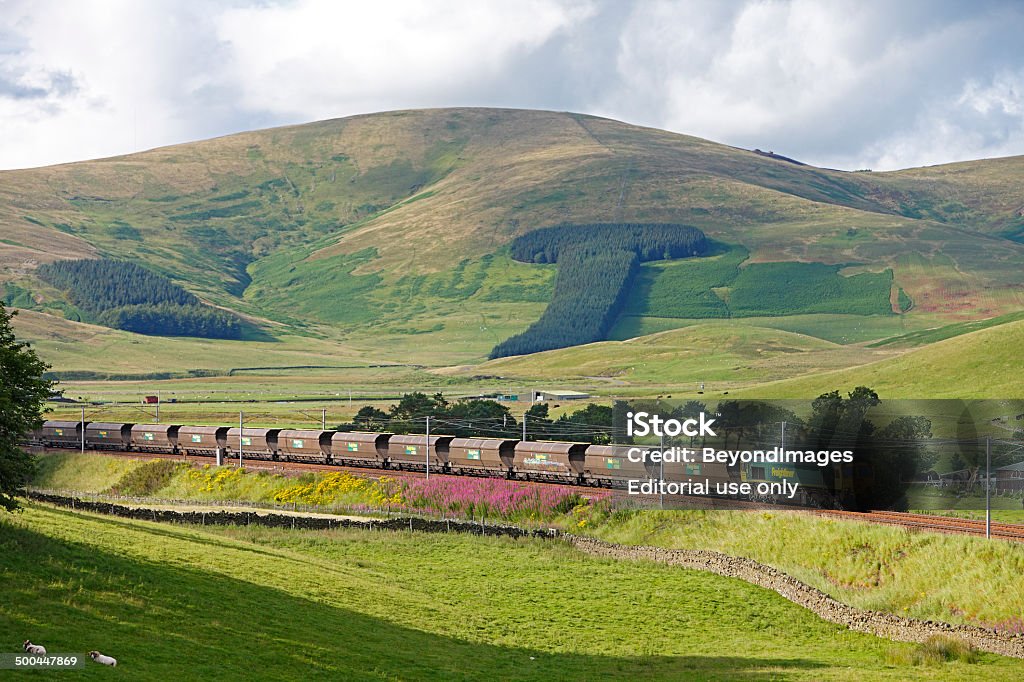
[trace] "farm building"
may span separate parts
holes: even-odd
[[[1019,462],[1014,464],[998,468],[995,472],[996,484],[996,490],[1003,491],[1017,491],[1024,490],[1024,462]]]
[[[532,402],[557,401],[583,400],[592,397],[587,393],[569,390],[534,390],[532,394]]]

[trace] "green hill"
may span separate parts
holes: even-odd
[[[967,397],[1001,399],[1024,399],[1024,383],[1021,379],[1021,348],[1024,344],[1024,321],[1015,321],[936,342],[897,357],[837,371],[813,374],[747,389],[744,394],[767,398],[813,397],[832,390],[850,391],[857,386],[870,386],[884,398],[958,398]]]
[[[274,333],[284,323],[295,333],[334,339],[386,359],[416,362],[427,347],[444,348],[428,362],[446,364],[480,361],[495,346],[539,320],[554,291],[555,266],[514,261],[505,246],[529,231],[562,223],[669,223],[696,226],[734,259],[725,271],[700,259],[644,263],[611,334],[692,324],[693,319],[771,317],[832,313],[847,321],[829,336],[881,340],[890,333],[865,338],[860,320],[882,316],[908,318],[895,333],[1017,312],[1024,308],[1019,180],[1024,174],[1024,159],[1001,159],[891,173],[852,173],[822,169],[682,135],[579,114],[497,109],[442,109],[383,113],[259,131],[95,161],[0,173],[0,286],[7,301],[62,316],[69,306],[64,294],[35,277],[35,266],[54,260],[102,256],[134,261],[173,280],[208,303],[235,311]],[[690,266],[700,271],[699,279],[687,282]]]

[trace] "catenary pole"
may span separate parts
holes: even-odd
[[[81,409],[81,428],[80,439],[81,453],[84,454],[85,450],[85,409],[84,404]]]
[[[986,529],[986,538],[991,539],[991,471],[991,436],[986,437]]]
[[[240,411],[239,416],[239,467],[241,468],[243,465],[243,461],[244,425],[244,412]]]
[[[426,479],[429,480],[430,466],[430,416],[426,416]]]
[[[659,505],[661,509],[664,509],[664,433],[662,433],[660,437],[660,447],[661,451],[660,464],[659,496]]]

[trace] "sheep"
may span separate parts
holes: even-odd
[[[24,649],[27,653],[37,655],[46,655],[47,652],[44,646],[40,645],[32,644],[30,640],[25,640],[23,644]]]
[[[109,666],[117,666],[117,660],[112,657],[104,655],[97,651],[90,651],[89,655],[95,662]]]

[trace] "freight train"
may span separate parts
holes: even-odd
[[[30,443],[44,447],[147,452],[216,458],[308,463],[416,471],[468,475],[623,489],[628,487],[629,480],[706,483],[713,491],[717,483],[752,481],[758,478],[750,467],[711,463],[662,462],[638,454],[634,446],[548,441],[527,441],[499,438],[464,438],[447,435],[404,434],[216,426],[58,421],[48,421],[30,436]],[[797,498],[777,501],[808,506],[837,506],[833,495],[822,485],[802,485]]]

